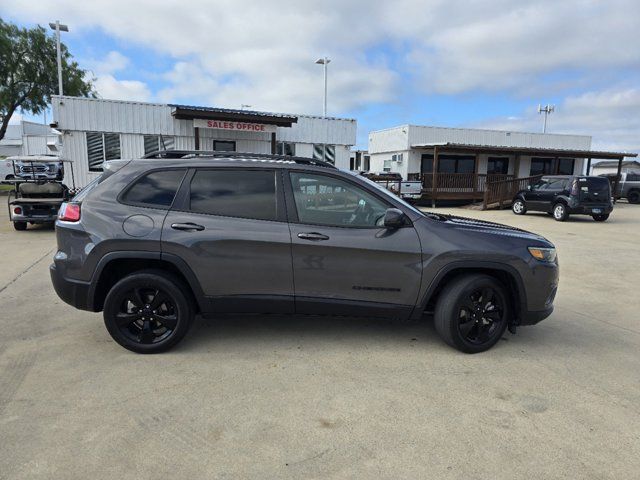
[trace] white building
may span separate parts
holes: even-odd
[[[343,169],[349,169],[350,147],[355,144],[357,123],[352,119],[287,114],[178,105],[53,96],[52,102],[54,123],[62,135],[62,157],[73,162],[77,186],[83,186],[102,170],[104,160],[120,158],[139,158],[150,152],[163,149],[233,151],[251,153],[278,153],[326,160]]]
[[[617,174],[618,168],[618,161],[602,161],[592,164],[591,175],[613,175]],[[640,173],[640,162],[633,160],[623,161],[620,166],[621,173]]]
[[[31,155],[58,154],[58,136],[54,134],[49,126],[38,123],[23,120],[19,123],[9,124],[4,137],[0,142],[0,157]]]
[[[404,125],[370,133],[368,149],[371,160],[371,171],[399,172],[405,179],[414,175],[432,173],[435,149],[439,146],[438,173],[502,174],[523,177],[539,174],[565,173],[570,174],[583,172],[584,157],[578,157],[591,148],[591,136],[512,132],[507,131]]]

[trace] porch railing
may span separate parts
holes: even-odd
[[[529,186],[537,182],[543,176],[541,175],[527,177],[506,179],[492,179],[487,181],[483,199],[483,209],[492,208],[501,208],[506,204],[510,205],[517,192],[525,189]]]
[[[434,174],[429,173],[425,174],[409,174],[408,180],[416,180],[420,179],[422,183],[423,195],[433,199],[439,198],[444,199],[482,199],[488,183],[492,182],[510,180],[514,179],[514,175],[498,174],[456,173],[438,173]]]

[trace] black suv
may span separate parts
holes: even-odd
[[[606,178],[593,176],[543,176],[539,181],[525,190],[519,191],[512,202],[512,211],[518,215],[522,215],[529,211],[536,211],[545,212],[553,216],[556,221],[564,221],[572,214],[590,215],[596,221],[606,221],[613,209],[613,200],[611,195],[610,184]]]
[[[196,314],[207,316],[225,313],[321,314],[419,319],[426,313],[433,314],[437,331],[447,343],[467,353],[481,352],[493,346],[508,328],[536,323],[551,314],[558,283],[558,267],[554,245],[540,236],[503,225],[419,211],[365,177],[338,170],[328,163],[302,158],[206,152],[181,153],[181,159],[160,158],[109,162],[102,176],[61,208],[56,226],[58,248],[50,274],[58,296],[76,308],[104,312],[105,325],[115,341],[134,352],[149,353],[167,350],[183,338]]]

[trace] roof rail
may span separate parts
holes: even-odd
[[[303,157],[280,155],[255,153],[233,152],[193,150],[160,150],[146,154],[141,158],[145,159],[157,158],[160,159],[173,159],[201,157],[218,158],[232,158],[261,159],[310,165],[323,167],[337,169],[332,163],[326,161]]]

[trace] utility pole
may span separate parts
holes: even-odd
[[[324,91],[323,112],[323,117],[326,117],[327,113],[327,67],[331,60],[326,56],[319,59],[314,63],[323,65],[324,75]]]
[[[555,107],[556,106],[547,104],[544,108],[539,103],[538,108],[538,112],[539,114],[544,113],[543,132],[544,133],[546,133],[547,127],[547,125],[548,115],[554,112],[555,111]]]
[[[56,32],[57,54],[58,81],[59,87],[59,95],[62,96],[63,94],[62,67],[61,48],[60,31],[68,32],[68,26],[60,23],[57,19],[55,23],[49,23],[50,28]]]

